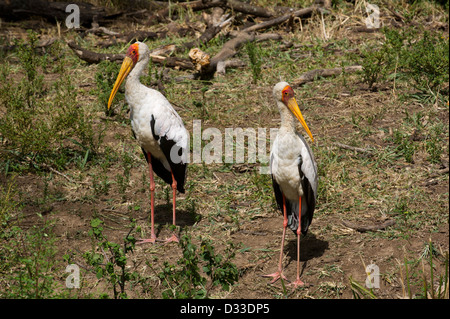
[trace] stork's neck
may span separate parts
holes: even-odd
[[[141,106],[141,103],[138,103],[141,101],[144,94],[143,91],[146,87],[140,83],[140,77],[143,73],[146,66],[148,65],[149,57],[147,56],[138,62],[129,74],[126,80],[125,87],[125,95],[126,99],[132,110]]]
[[[284,102],[278,101],[277,102],[280,113],[281,119],[281,124],[280,129],[288,131],[295,132],[296,131],[296,127],[295,118],[291,111],[287,108],[288,107],[282,103]]]
[[[136,85],[140,84],[140,77],[143,73],[145,68],[148,64],[149,60],[149,56],[145,56],[142,60],[138,61],[133,69],[129,74],[127,78],[127,81],[126,86],[131,85]]]

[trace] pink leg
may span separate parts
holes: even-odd
[[[301,197],[299,197],[299,223],[297,231],[297,276],[295,281],[290,284],[291,285],[295,288],[304,286],[305,284],[304,282],[300,280],[300,270],[299,272],[300,266],[300,244],[301,224]]]
[[[285,199],[284,193],[283,195],[283,216],[284,214],[283,229],[282,240],[281,244],[279,261],[278,270],[274,273],[266,275],[263,275],[263,277],[272,277],[273,279],[270,283],[272,284],[281,278],[285,280],[287,280],[287,279],[282,272],[282,262],[284,243],[286,230],[288,222],[286,210]]]
[[[172,186],[171,184],[173,191],[173,225],[176,226],[176,196],[177,184],[172,171]],[[178,236],[174,233],[171,237],[166,240],[166,243],[171,242],[179,242],[179,240]]]
[[[149,171],[150,179],[150,183],[151,203],[151,238],[138,241],[137,244],[150,243],[155,243],[156,241],[156,237],[154,229],[154,196],[155,186],[153,172],[151,160],[151,156],[150,152],[147,152]]]

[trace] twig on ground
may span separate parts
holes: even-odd
[[[296,18],[294,17],[298,17],[302,18],[310,16],[317,11],[321,9],[315,6],[311,6],[311,7],[306,8],[295,11],[275,18],[246,28],[240,31],[247,32],[252,32],[257,31],[271,27],[282,23],[289,20],[291,17]]]
[[[372,225],[357,225],[353,223],[351,223],[347,221],[342,221],[342,224],[346,227],[353,229],[360,232],[374,231],[383,230],[388,227],[391,226],[395,225],[395,220],[386,220],[386,221],[380,224]]]
[[[352,73],[357,72],[362,70],[362,66],[358,65],[348,66],[343,68],[341,67],[329,69],[318,69],[309,71],[304,73],[297,79],[292,82],[292,86],[300,86],[306,83],[311,82],[320,77],[329,77],[339,75],[344,72],[345,73]]]
[[[357,152],[357,153],[361,153],[369,156],[373,156],[373,154],[371,149],[365,149],[357,147],[355,147],[337,142],[336,142],[333,144],[341,148]]]

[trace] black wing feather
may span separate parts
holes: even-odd
[[[304,194],[302,198],[301,230],[302,234],[306,235],[309,227],[312,221],[315,208],[316,201],[312,187],[309,181],[306,177],[301,170],[302,160],[301,155],[298,168],[301,179],[302,186]],[[296,233],[299,223],[298,203],[287,199],[285,201],[286,209],[288,220],[288,227],[295,233]],[[278,208],[283,215],[283,195],[280,187],[272,175],[273,187]]]
[[[299,173],[301,178],[302,188],[304,194],[302,198],[302,210],[303,210],[306,204],[306,209],[305,213],[302,212],[301,221],[301,231],[305,236],[312,221],[315,208],[316,201],[312,187],[309,181],[303,173],[301,169],[301,162],[299,168]]]
[[[171,140],[166,138],[166,136],[160,136],[156,134],[155,129],[155,119],[153,115],[152,116],[150,123],[152,133],[155,139],[158,141],[162,151],[168,161],[172,171],[175,179],[177,183],[177,190],[182,193],[186,192],[185,191],[184,186],[186,177],[187,165],[186,163],[172,163],[170,155],[173,147],[178,147],[175,142]],[[170,173],[156,157],[152,157],[152,166],[155,173],[160,177],[167,183],[172,185],[171,171]],[[148,163],[148,159],[145,151],[143,151]],[[179,148],[178,152],[181,152],[183,150]]]

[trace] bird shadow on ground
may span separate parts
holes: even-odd
[[[309,233],[305,236],[301,235],[300,242],[300,261],[305,262],[313,258],[316,258],[322,256],[329,246],[328,241],[318,239],[313,233]],[[297,258],[297,237],[288,241],[287,248],[287,255],[291,258],[290,262],[296,262]]]
[[[322,256],[329,246],[328,241],[318,239],[313,233],[309,233],[305,236],[301,236],[300,241],[300,261],[304,263],[301,267],[300,277],[302,276],[305,269],[309,260],[315,258]],[[297,238],[288,241],[287,247],[287,254],[290,258],[288,265],[286,267],[291,263],[296,263],[297,259]]]
[[[155,205],[154,219],[156,232],[159,232],[163,228],[172,225],[173,221],[172,204],[161,204],[159,205]],[[201,215],[191,211],[177,208],[176,211],[176,226],[181,228],[181,229],[187,226],[192,226],[201,220]],[[148,213],[148,219],[150,222],[150,210]]]

